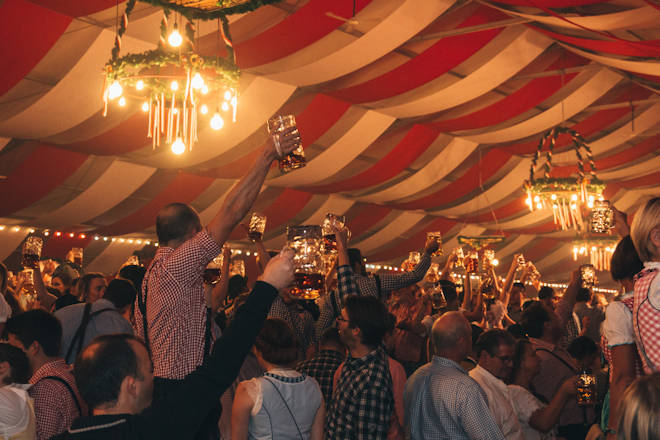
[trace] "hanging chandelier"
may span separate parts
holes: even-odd
[[[595,166],[590,148],[580,134],[574,130],[557,126],[545,133],[539,142],[530,169],[530,178],[523,183],[523,188],[527,195],[526,203],[531,211],[548,209],[552,210],[554,223],[560,226],[563,231],[572,227],[579,231],[584,231],[588,210],[593,209],[595,202],[604,200],[603,195],[605,184],[596,177]],[[573,149],[577,158],[578,177],[554,178],[549,175],[552,169],[552,154],[559,134],[567,134],[571,136],[573,143]],[[534,177],[537,165],[546,144],[550,145],[545,153],[544,177],[539,179]],[[589,168],[589,172],[586,176],[582,149],[584,149],[586,158]]]
[[[162,8],[163,16],[160,25],[160,38],[156,49],[140,53],[120,55],[121,40],[126,31],[128,20],[137,0],[129,0],[118,28],[110,59],[105,66],[105,84],[103,96],[104,107],[103,116],[107,115],[111,102],[122,108],[136,104],[148,117],[147,138],[151,138],[153,149],[164,143],[169,144],[173,153],[180,154],[190,150],[198,140],[198,121],[204,117],[214,131],[222,129],[227,119],[236,120],[240,71],[235,62],[234,52],[229,30],[227,15],[251,11],[265,4],[275,3],[282,0],[183,0],[177,1],[155,0],[138,0]],[[227,57],[206,56],[198,52],[195,43],[195,20],[219,20],[219,30],[227,52]]]
[[[462,245],[470,245],[473,249],[478,251],[482,248],[491,244],[495,244],[503,241],[507,238],[502,235],[489,235],[471,236],[467,236],[459,235],[457,238],[458,243]]]
[[[590,256],[590,263],[594,266],[596,270],[603,271],[609,271],[611,258],[617,245],[618,241],[612,238],[599,238],[587,237],[573,242],[572,253],[574,261],[577,261],[578,257],[583,256]]]

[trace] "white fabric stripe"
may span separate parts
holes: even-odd
[[[365,195],[360,197],[360,201],[365,201],[379,203],[405,198],[413,195],[435,184],[444,178],[457,167],[478,147],[477,143],[466,140],[462,138],[456,137],[437,155],[426,165],[413,175],[406,179],[381,191],[371,194]],[[443,136],[441,136],[433,142],[443,142]]]
[[[657,76],[660,72],[660,62],[644,61],[632,61],[616,58],[598,55],[585,51],[579,49],[573,46],[561,43],[557,43],[574,53],[575,53],[604,65],[609,66],[628,71]]]
[[[156,169],[123,161],[115,160],[102,175],[83,192],[60,208],[39,218],[36,222],[40,224],[47,224],[52,227],[61,226],[69,226],[82,223],[87,220],[94,218],[114,207],[128,197],[143,184],[155,173]]]
[[[121,243],[118,238],[115,242],[111,242],[89,265],[86,269],[87,272],[100,272],[106,274],[114,274],[135,250],[141,249],[144,245],[125,242]]]
[[[658,186],[653,187],[635,190],[630,190],[622,189],[623,195],[620,197],[613,203],[616,208],[621,211],[630,214],[629,210],[639,203],[641,200],[651,196],[658,196],[660,193],[660,187]]]
[[[535,237],[534,235],[521,234],[509,243],[496,252],[497,258],[501,260],[504,258],[516,253],[525,248]]]
[[[427,26],[447,9],[454,4],[454,0],[436,0],[430,1],[406,0],[395,10],[383,18],[380,9],[371,14],[378,24],[361,36],[348,44],[344,44],[330,54],[319,59],[320,48],[327,48],[331,39],[346,40],[345,31],[338,30],[301,50],[302,54],[297,54],[278,60],[270,66],[262,66],[258,69],[265,72],[272,72],[278,69],[291,69],[269,76],[273,79],[302,86],[324,82],[351,73],[384,56],[404,43]],[[357,21],[369,22],[372,18],[368,14],[378,2],[373,2],[356,16]],[[310,63],[293,69],[290,67],[296,65],[295,60],[302,58]],[[343,34],[336,38],[335,33]]]
[[[408,230],[427,215],[423,213],[404,211],[394,219],[387,225],[371,236],[361,241],[351,245],[352,246],[360,248],[363,254],[368,254],[369,252],[395,240],[399,236]]]
[[[598,68],[590,71],[581,72],[580,76],[588,75],[592,77],[565,98],[547,110],[513,126],[493,131],[489,131],[474,135],[461,134],[464,138],[480,143],[494,143],[507,142],[523,138],[546,130],[579,113],[605,94],[622,79],[620,75],[608,69]]]
[[[331,194],[328,198],[317,210],[300,224],[316,224],[320,225],[325,217],[326,214],[331,213],[339,215],[344,215],[356,202],[337,195]]]
[[[11,141],[11,138],[1,137],[0,138],[0,151],[2,151],[7,144]]]
[[[513,27],[505,30],[492,41],[474,57],[483,56],[485,62],[464,78],[447,85],[444,76],[440,77],[439,81],[446,84],[435,84],[438,80],[392,99],[376,102],[371,104],[383,112],[399,118],[418,116],[433,113],[453,107],[476,98],[493,89],[513,76],[533,60],[552,44],[552,40],[536,32],[526,28]],[[396,105],[389,104],[395,101],[405,103]],[[403,101],[408,98],[408,102]]]
[[[572,245],[567,244],[560,247],[555,251],[534,263],[537,268],[542,274],[544,269],[548,268],[564,260],[572,259],[572,252],[571,254]]]
[[[218,213],[227,196],[234,188],[238,182],[237,179],[234,184],[223,194],[214,202],[209,206],[201,212],[199,214],[202,225],[207,225]],[[267,186],[262,186],[260,190],[259,194],[266,190]]]
[[[16,115],[0,123],[0,134],[12,137],[34,139],[49,137],[67,130],[81,123],[99,111],[103,105],[101,96],[104,80],[102,73],[104,64],[107,60],[114,42],[115,34],[109,30],[103,30],[81,58],[57,84],[28,108]],[[155,44],[150,44],[125,36],[122,42],[122,49],[127,52],[140,52],[154,48]]]
[[[6,226],[4,230],[0,231],[0,262],[4,260],[16,250],[16,249],[29,233],[27,229],[21,227],[20,231],[14,231],[10,228],[14,227],[11,225],[4,225]]]
[[[598,178],[608,181],[617,180],[622,180],[631,177],[641,177],[656,171],[660,170],[660,156],[656,156],[652,159],[643,161],[634,165],[612,171],[600,173],[597,173]]]
[[[500,224],[490,223],[486,225],[483,225],[490,229],[494,229],[498,227],[504,230],[525,228],[534,226],[548,221],[552,221],[552,212],[548,210],[535,210],[535,211],[527,213],[515,219],[498,223]]]
[[[489,206],[494,205],[514,191],[521,191],[520,188],[524,179],[528,173],[530,163],[528,159],[523,159],[515,167],[495,184],[487,190],[478,194],[477,196],[459,205],[446,209],[433,211],[434,215],[449,216],[447,217],[467,215],[476,212]]]
[[[370,110],[363,114],[357,122],[342,136],[332,145],[313,159],[307,162],[307,165],[288,174],[269,179],[268,184],[274,186],[309,185],[323,180],[335,174],[347,165],[374,142],[396,119]]]

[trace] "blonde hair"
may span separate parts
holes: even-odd
[[[660,197],[655,197],[648,201],[645,205],[635,216],[631,229],[631,236],[633,243],[642,262],[652,261],[660,255],[658,248],[653,244],[650,235],[654,228],[660,228]]]
[[[660,438],[660,404],[660,371],[650,375],[641,377],[634,381],[627,389],[624,394],[620,406],[620,417],[618,429],[618,439],[623,440],[652,440]]]

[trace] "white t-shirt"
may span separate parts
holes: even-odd
[[[543,440],[556,439],[554,432],[543,433],[533,428],[529,425],[529,421],[533,413],[545,405],[525,388],[517,385],[508,385],[509,393],[511,399],[524,435],[525,440]]]
[[[605,319],[602,326],[602,333],[607,340],[608,347],[613,347],[619,345],[635,344],[634,337],[632,311],[620,301],[613,301],[607,307],[605,313]],[[626,299],[632,296],[632,292],[623,295],[622,300]]]
[[[0,387],[0,438],[7,438],[24,432],[28,426],[33,415],[31,415],[33,411],[30,398],[27,391],[30,386],[29,384],[13,384]]]

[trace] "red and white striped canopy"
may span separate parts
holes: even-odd
[[[372,262],[398,264],[409,251],[422,247],[427,231],[442,231],[447,251],[456,245],[456,236],[501,233],[508,238],[496,247],[498,259],[506,264],[514,253],[523,249],[547,280],[563,279],[575,264],[569,256],[573,232],[557,232],[550,212],[529,212],[521,188],[541,134],[560,123],[581,132],[593,150],[598,176],[607,183],[606,196],[621,210],[633,213],[646,199],[660,192],[660,4],[651,0],[501,0],[497,1],[395,0],[288,0],[230,19],[238,66],[242,69],[237,121],[216,132],[200,120],[199,144],[182,156],[174,156],[166,146],[152,152],[145,116],[136,102],[102,117],[103,66],[110,56],[117,17],[125,6],[110,0],[4,0],[0,5],[0,176],[0,260],[12,255],[32,226],[65,232],[47,243],[50,252],[63,253],[75,243],[88,249],[90,268],[111,271],[144,243],[92,240],[93,235],[154,239],[154,216],[163,205],[177,200],[194,206],[206,222],[216,213],[227,191],[246,170],[267,136],[263,122],[275,114],[295,113],[308,157],[308,166],[283,176],[273,168],[254,207],[268,216],[266,246],[280,247],[286,224],[318,223],[327,212],[347,215],[354,242]],[[122,42],[122,54],[156,47],[161,10],[138,2]],[[570,176],[577,171],[569,137],[558,138],[553,176]],[[225,55],[215,22],[199,24],[201,53]],[[237,243],[244,239],[237,230],[231,239]]]

